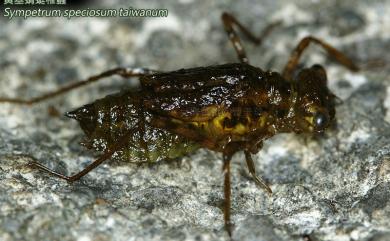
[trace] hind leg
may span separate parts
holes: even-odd
[[[81,87],[103,79],[111,76],[118,75],[124,78],[142,76],[159,72],[159,71],[152,70],[144,68],[123,68],[115,68],[90,77],[84,80],[81,80],[62,87],[52,92],[47,93],[30,99],[14,98],[5,98],[0,97],[0,102],[9,103],[19,104],[32,105],[52,98]]]
[[[29,165],[47,172],[55,176],[68,181],[71,182],[78,180],[82,177],[84,176],[97,167],[106,160],[110,158],[114,153],[124,147],[128,144],[128,140],[130,136],[134,134],[135,129],[130,129],[127,134],[121,137],[119,141],[114,145],[111,147],[107,149],[107,151],[81,171],[71,176],[67,176],[56,172],[41,164],[35,161],[30,163]]]

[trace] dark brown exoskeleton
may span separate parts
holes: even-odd
[[[230,14],[224,12],[222,20],[226,31],[240,59],[240,63],[236,63],[180,70],[171,72],[163,72],[140,68],[116,68],[62,88],[56,91],[29,100],[0,98],[0,102],[7,102],[31,105],[56,96],[68,91],[113,75],[119,75],[125,78],[140,76],[141,87],[137,90],[126,91],[100,99],[66,114],[67,116],[78,120],[86,136],[84,146],[103,152],[100,157],[74,176],[66,176],[55,172],[36,162],[31,165],[71,182],[79,179],[109,158],[113,157],[132,162],[154,162],[166,159],[179,157],[200,148],[206,148],[223,154],[224,191],[225,193],[224,216],[226,230],[231,236],[230,209],[231,204],[230,173],[230,161],[235,152],[244,151],[249,171],[256,183],[270,194],[272,189],[261,178],[256,176],[255,166],[251,156],[260,150],[264,140],[278,133],[291,132],[322,133],[335,118],[335,97],[327,87],[327,79],[325,69],[319,65],[303,69],[294,77],[301,54],[310,43],[316,43],[322,47],[341,64],[354,71],[358,69],[349,58],[328,44],[314,37],[305,37],[294,50],[282,74],[265,70],[249,65],[244,49],[234,28],[240,29],[254,44],[260,44],[262,40],[251,33]],[[264,30],[262,37],[268,34],[275,24]]]

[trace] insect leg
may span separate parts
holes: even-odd
[[[232,229],[231,231],[232,226],[230,218],[231,200],[231,193],[230,172],[230,167],[231,155],[228,155],[224,154],[223,157],[223,163],[224,183],[224,218],[225,228],[231,238],[232,233]]]
[[[254,162],[252,158],[250,153],[248,151],[244,151],[247,165],[248,167],[248,169],[252,177],[258,186],[264,189],[270,194],[272,194],[272,190],[271,189],[266,183],[263,179],[257,176],[256,173]]]
[[[57,96],[91,83],[96,82],[101,79],[115,75],[118,75],[124,78],[126,78],[146,75],[156,73],[159,71],[150,70],[145,68],[119,68],[115,68],[90,77],[84,80],[81,80],[62,87],[52,92],[47,93],[30,99],[12,98],[4,98],[0,97],[0,103],[2,102],[18,104],[32,105]]]
[[[298,64],[300,58],[304,50],[308,47],[311,42],[318,44],[326,50],[328,54],[334,58],[341,64],[353,71],[356,71],[360,69],[353,63],[353,61],[344,54],[327,43],[317,38],[309,36],[302,39],[293,51],[283,71],[283,77],[287,79],[287,80],[291,80],[294,71]]]
[[[78,180],[85,175],[95,168],[97,167],[103,162],[111,157],[116,151],[125,146],[128,142],[128,138],[133,134],[135,129],[130,129],[126,135],[122,136],[120,140],[97,159],[90,164],[84,169],[76,174],[71,176],[67,176],[56,172],[39,163],[34,161],[29,164],[30,166],[38,168],[47,172],[62,179],[64,179],[70,182],[72,182]]]
[[[270,34],[271,30],[276,26],[281,24],[281,21],[276,22],[272,23],[265,28],[262,32],[259,37],[256,36],[239,22],[234,16],[228,13],[224,12],[221,17],[224,25],[225,30],[237,53],[238,57],[242,63],[249,63],[246,53],[242,44],[241,43],[240,39],[237,34],[233,27],[234,25],[237,26],[240,31],[244,33],[247,38],[256,45],[260,45],[265,37]]]

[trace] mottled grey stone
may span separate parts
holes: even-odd
[[[235,156],[232,165],[232,219],[235,225],[233,236],[235,240],[327,240],[335,241],[354,240],[390,240],[390,80],[389,27],[390,1],[318,0],[274,1],[192,1],[130,1],[134,8],[168,8],[170,19],[133,18],[129,19],[99,19],[95,18],[6,20],[0,17],[0,96],[33,97],[73,81],[118,66],[130,66],[169,70],[237,61],[236,55],[223,30],[219,15],[224,11],[231,11],[246,25],[256,33],[273,21],[283,18],[283,23],[259,47],[243,41],[252,65],[281,71],[291,51],[301,38],[309,34],[322,38],[343,51],[362,66],[361,72],[352,73],[334,62],[316,47],[312,47],[303,55],[302,64],[309,66],[315,63],[325,66],[328,74],[329,87],[342,101],[337,107],[337,124],[322,136],[315,137],[291,134],[277,135],[264,143],[264,149],[254,158],[258,173],[271,184],[274,194],[269,196],[252,182],[241,153]],[[106,95],[137,84],[137,79],[123,81],[116,76],[101,83],[81,89],[33,107],[0,104],[0,240],[229,240],[223,225],[223,181],[221,156],[203,149],[179,160],[148,165],[135,165],[107,162],[77,182],[70,184],[29,167],[27,163],[36,160],[61,173],[70,174],[82,169],[98,155],[77,144],[82,140],[82,133],[76,122],[62,116],[49,116],[48,107],[53,105],[61,114]],[[105,7],[129,7],[128,0],[100,3]]]

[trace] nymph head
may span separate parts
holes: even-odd
[[[335,95],[331,93],[327,86],[327,79],[325,69],[319,65],[315,65],[310,68],[304,69],[299,73],[294,84],[294,91],[296,96],[296,100],[294,109],[295,113],[295,119],[297,131],[320,133],[324,131],[332,122],[335,116]]]

